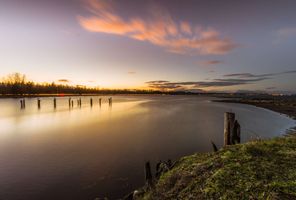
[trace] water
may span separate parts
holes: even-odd
[[[274,137],[285,131],[288,127],[295,126],[295,121],[277,113],[268,110],[247,105],[210,102],[211,98],[188,96],[114,96],[112,107],[108,106],[107,97],[103,97],[104,100],[100,108],[98,101],[99,97],[93,97],[94,105],[90,108],[89,97],[82,97],[82,107],[77,107],[75,96],[74,107],[69,109],[68,102],[68,97],[57,98],[57,109],[53,108],[53,98],[41,98],[41,109],[37,110],[37,98],[26,99],[26,109],[20,109],[19,99],[0,99],[0,199],[20,200],[75,199],[92,200],[98,197],[109,197],[109,199],[116,199],[144,184],[144,174],[143,169],[145,161],[151,160],[153,167],[157,161],[170,159],[174,160],[182,156],[191,154],[195,152],[203,152],[213,150],[209,141],[213,140],[220,148],[223,143],[223,114],[227,111],[234,111],[242,127],[242,141],[246,141],[256,137],[265,138]]]

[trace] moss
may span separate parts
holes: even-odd
[[[214,153],[198,154],[182,158],[172,170],[162,175],[156,184],[155,188],[146,193],[143,198],[147,200],[152,199],[296,199],[296,137],[285,137],[262,141],[254,141],[244,144],[229,146]]]

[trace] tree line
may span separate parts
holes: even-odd
[[[22,74],[18,73],[13,73],[15,74],[11,74],[1,80],[0,85],[0,94],[3,96],[9,96],[7,95],[16,96],[28,95],[55,94],[74,94],[78,95],[89,94],[189,94],[186,92],[168,92],[152,90],[140,90],[118,89],[108,89],[92,88],[80,85],[74,86],[62,84],[50,83],[36,83],[32,81],[27,81],[26,76]]]

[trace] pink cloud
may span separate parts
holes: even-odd
[[[180,23],[180,27],[182,32],[186,34],[192,34],[192,32],[190,24],[188,22],[184,22],[184,21]]]
[[[211,66],[215,65],[224,64],[224,62],[220,60],[207,60],[203,61],[199,61],[198,64],[201,64],[203,66]]]
[[[216,30],[212,28],[211,29],[198,26],[193,26],[184,20],[180,23],[174,21],[168,12],[157,10],[153,12],[151,17],[149,20],[138,17],[134,17],[129,19],[125,19],[118,15],[114,9],[114,7],[109,1],[103,0],[88,0],[87,8],[93,15],[86,17],[82,16],[78,16],[78,20],[81,26],[88,31],[120,35],[135,39],[141,41],[146,41],[163,48],[170,52],[182,54],[202,54],[207,55],[211,54],[220,55],[228,53],[238,46],[230,38],[221,38],[220,33]]]

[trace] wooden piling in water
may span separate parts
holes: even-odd
[[[71,105],[73,109],[74,106],[74,100],[71,100]]]
[[[112,104],[112,97],[111,97],[107,100],[109,100],[109,106],[113,105]]]
[[[69,98],[68,101],[69,107],[71,107],[71,98]]]
[[[102,98],[100,98],[99,100],[99,104],[101,107],[102,102]]]
[[[26,106],[25,99],[23,99],[22,103],[23,101],[23,108],[27,107]]]
[[[56,102],[56,98],[53,99],[54,106],[55,110],[57,105]]]
[[[37,106],[39,110],[41,107],[41,101],[38,97],[37,102]]]
[[[90,98],[90,105],[92,108],[93,104],[93,100],[94,99]]]
[[[23,100],[21,98],[20,103],[21,109],[23,109]]]

